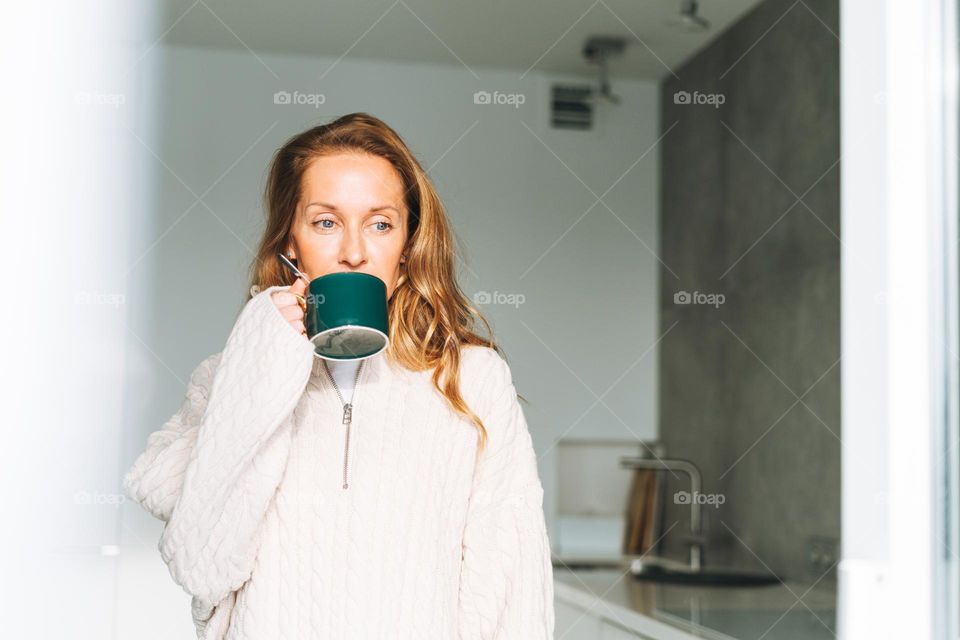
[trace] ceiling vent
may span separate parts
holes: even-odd
[[[591,97],[593,90],[589,85],[567,85],[553,84],[551,90],[551,126],[556,129],[589,130],[593,128],[593,107]]]

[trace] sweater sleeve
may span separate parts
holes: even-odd
[[[206,407],[212,383],[221,355],[217,353],[202,361],[192,372],[183,401],[178,411],[159,429],[148,436],[146,449],[139,455],[132,466],[126,473],[122,484],[125,494],[155,517],[165,522],[169,520],[174,505],[179,497],[190,453],[197,439],[198,429]]]
[[[552,640],[554,636],[553,580],[550,547],[542,505],[543,489],[538,474],[537,459],[523,411],[519,404],[508,364],[492,349],[493,363],[482,395],[493,400],[478,413],[488,433],[486,448],[477,463],[463,536],[458,619],[459,640]]]
[[[271,292],[288,287],[273,286],[255,295],[243,308],[221,353],[204,361],[192,375],[184,403],[169,422],[148,437],[148,445],[123,480],[129,496],[165,522],[158,547],[174,581],[193,596],[194,618],[207,618],[217,604],[245,583],[251,576],[259,541],[258,530],[285,468],[291,439],[289,419],[307,384],[313,365],[313,345],[291,327],[270,299]]]

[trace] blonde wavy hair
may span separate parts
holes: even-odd
[[[481,420],[466,404],[461,395],[459,381],[460,347],[466,345],[488,346],[503,355],[502,349],[494,342],[490,325],[459,288],[454,272],[455,250],[453,236],[442,202],[426,173],[399,135],[383,121],[364,112],[345,115],[329,123],[311,128],[288,139],[273,155],[264,192],[266,226],[251,268],[251,290],[290,284],[290,277],[277,260],[277,254],[287,252],[297,206],[301,198],[302,178],[311,161],[321,156],[345,152],[370,154],[388,160],[396,170],[404,186],[407,221],[406,260],[388,305],[389,335],[388,359],[414,371],[433,369],[432,384],[446,399],[453,410],[469,419],[479,431],[478,454],[486,444],[487,432]],[[480,321],[486,327],[487,339],[473,331]]]

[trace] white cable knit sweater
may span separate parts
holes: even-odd
[[[430,382],[430,372],[413,372],[389,363],[383,353],[364,361],[355,393],[348,441],[343,407],[312,345],[289,325],[269,297],[278,286],[258,292],[244,307],[222,351],[207,358],[193,372],[181,409],[160,429],[149,435],[145,449],[122,480],[125,493],[165,523],[158,547],[173,579],[192,595],[192,616],[201,640],[337,639],[552,640],[554,625],[552,568],[535,453],[508,365],[493,349],[471,346],[463,349],[460,382],[464,399],[488,430],[487,447],[476,464],[477,428],[450,408]]]

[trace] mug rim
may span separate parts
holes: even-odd
[[[307,338],[314,346],[314,355],[321,359],[339,362],[349,362],[363,360],[377,355],[386,350],[390,343],[389,336],[378,329],[364,325],[350,324],[346,324],[335,327],[330,327]],[[349,358],[343,358],[332,356],[323,355],[316,350],[316,338],[320,337],[332,331],[338,331],[345,329],[360,329],[378,334],[383,338],[384,342],[382,346],[374,352],[367,355]]]

